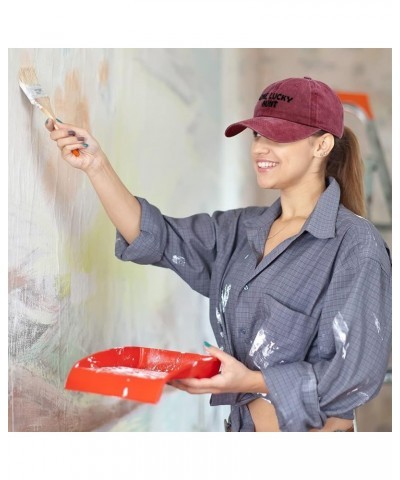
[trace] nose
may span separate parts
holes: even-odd
[[[271,140],[267,139],[266,137],[258,136],[254,138],[253,143],[253,152],[256,153],[265,153],[270,151],[271,147]]]

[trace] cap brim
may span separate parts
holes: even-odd
[[[273,117],[255,117],[250,119],[235,123],[228,127],[225,132],[225,136],[230,137],[237,135],[247,128],[254,130],[262,136],[270,139],[275,142],[286,143],[292,142],[304,139],[312,135],[321,129]]]

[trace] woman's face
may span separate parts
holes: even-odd
[[[298,185],[303,181],[307,181],[317,174],[319,179],[321,171],[321,163],[320,159],[314,156],[316,148],[317,139],[312,137],[289,143],[278,143],[261,136],[257,133],[253,132],[254,136],[251,151],[252,162],[257,175],[257,180],[260,188],[283,189]]]

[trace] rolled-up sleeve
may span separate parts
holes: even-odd
[[[377,395],[382,385],[388,364],[391,348],[391,273],[374,259],[364,258],[358,266],[342,269],[334,274],[326,293],[318,331],[314,344],[318,346],[318,361],[311,362],[303,361],[272,366],[262,370],[269,392],[269,396],[276,409],[281,431],[307,431],[312,428],[321,428],[328,417],[352,418],[353,409],[365,403]]]
[[[174,218],[163,215],[160,210],[142,198],[137,198],[141,205],[141,217],[140,234],[131,244],[127,243],[121,234],[117,230],[115,248],[115,256],[124,261],[131,261],[138,264],[153,265],[171,269],[177,273],[191,288],[205,296],[209,297],[209,292],[211,273],[216,254],[216,222],[220,212],[216,212],[213,216],[203,213],[184,218]]]

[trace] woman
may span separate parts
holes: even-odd
[[[231,404],[231,415],[226,424],[226,431],[353,431],[354,409],[376,396],[383,382],[390,351],[391,333],[391,263],[387,246],[374,226],[364,218],[362,164],[356,138],[343,123],[343,108],[336,94],[324,83],[307,77],[286,79],[268,86],[259,98],[252,118],[229,126],[225,133],[228,138],[248,128],[253,130],[254,138],[251,155],[259,187],[280,190],[280,197],[271,207],[251,207],[178,219],[165,216],[148,202],[129,193],[116,174],[95,139],[83,129],[60,123],[56,131],[51,120],[46,122],[66,161],[86,172],[117,231],[116,254],[119,259],[171,268],[196,291],[210,298],[210,318],[219,348],[206,344],[207,352],[221,360],[221,373],[209,379],[184,379],[171,382],[175,387],[194,394],[211,393],[211,405]],[[78,147],[81,156],[76,157],[70,152]]]

